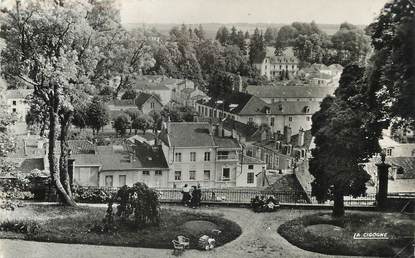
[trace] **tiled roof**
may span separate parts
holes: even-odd
[[[223,110],[230,113],[237,114],[259,114],[263,113],[262,108],[267,104],[260,99],[250,94],[245,93],[241,92],[235,92],[230,94],[225,98],[220,100],[224,103],[216,103],[217,100],[211,99],[209,101],[199,100],[198,103],[215,108],[219,111],[219,110]]]
[[[150,94],[142,92],[137,96],[136,100],[135,98],[135,103],[137,106],[141,106],[148,100],[153,97],[155,99],[159,102],[160,102],[159,99]]]
[[[108,105],[121,106],[135,106],[134,99],[114,99],[109,102],[108,101]]]
[[[240,148],[240,146],[237,141],[237,140],[230,137],[221,137],[213,136],[214,141],[217,147],[218,146],[220,148]]]
[[[303,192],[303,190],[295,175],[291,174],[287,174],[283,175],[276,175],[274,179],[275,181],[266,189],[269,190],[289,192]],[[269,179],[271,179],[270,176]]]
[[[267,57],[271,59],[271,61],[270,59],[271,64],[290,63],[299,63],[298,58],[294,55],[294,51],[292,47],[286,47],[281,55],[275,55],[275,47],[273,47],[267,46],[265,50],[265,56],[264,58],[258,57],[254,61],[254,63],[262,63],[262,62],[266,56]]]
[[[311,133],[311,130],[306,130],[308,131],[304,131],[304,145],[302,146],[298,146],[298,140],[299,134],[293,135],[291,138],[291,144],[295,147],[303,147],[307,149],[309,149],[312,142],[312,139],[313,137]]]
[[[258,129],[254,127],[238,121],[228,118],[227,119],[223,121],[223,127],[229,131],[234,130],[242,136],[245,137],[249,137],[253,135],[257,130]]]
[[[9,99],[24,99],[29,95],[33,93],[33,90],[31,89],[11,89],[6,91],[6,98]]]
[[[242,158],[240,154],[239,156],[242,164],[265,164],[265,162],[260,160],[261,159],[259,159],[245,155],[244,154]]]
[[[85,140],[69,140],[68,143],[68,148],[71,150],[72,154],[91,154],[95,152],[95,146],[92,142]]]
[[[313,114],[319,110],[320,108],[320,103],[316,101],[287,101],[283,102],[276,102],[272,104],[271,105],[271,109],[270,111],[272,115],[276,115],[305,114]]]
[[[333,95],[336,88],[332,86],[255,86],[251,85],[247,87],[247,92],[260,98],[323,98],[329,95]]]
[[[80,166],[85,165],[96,165],[100,166],[102,171],[124,170],[148,168],[168,168],[168,166],[162,149],[158,147],[153,148],[152,146],[136,142],[128,151],[126,146],[99,146],[96,154],[82,154],[72,155],[72,158],[75,159],[75,165]],[[134,159],[130,160],[130,152]]]
[[[215,146],[214,140],[210,132],[211,129],[209,123],[197,123],[199,122],[191,123],[184,122],[178,123],[173,123],[168,123],[168,136],[170,140],[170,147],[202,147]]]
[[[136,141],[136,145],[133,148],[135,152],[136,156],[136,157],[141,163],[142,167],[147,168],[168,168],[168,165],[163,152],[161,148],[148,145],[149,144],[137,143]]]
[[[17,170],[24,173],[29,173],[33,170],[36,169],[41,170],[41,171],[45,169],[44,163],[44,159],[42,158],[8,158],[7,160],[12,162],[15,163],[16,167],[16,171]]]

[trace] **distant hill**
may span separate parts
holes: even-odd
[[[278,29],[287,24],[275,23],[230,23],[226,24],[216,23],[201,23],[204,29],[208,38],[215,38],[218,28],[225,25],[230,29],[233,26],[244,31],[249,31],[250,35],[254,32],[255,28],[259,28],[265,32],[267,27],[274,27],[278,28]],[[123,25],[128,30],[136,28],[147,28],[149,29],[154,27],[157,31],[164,35],[168,35],[169,31],[175,26],[181,26],[181,24],[162,24],[140,23],[128,23]],[[325,32],[330,35],[334,34],[339,28],[340,24],[318,24],[319,27]],[[187,24],[185,25],[190,26],[193,28],[199,26],[199,24]],[[362,29],[366,26],[362,25],[356,25]]]

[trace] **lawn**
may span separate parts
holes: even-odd
[[[293,220],[284,223],[278,229],[278,233],[291,243],[305,250],[334,255],[361,256],[378,256],[389,257],[394,256],[402,251],[401,255],[412,255],[415,227],[413,220],[413,216],[396,213],[347,213],[343,218],[333,218],[327,213],[320,213],[303,216]],[[355,233],[360,233],[360,237],[365,238],[370,235],[363,233],[387,233],[386,239],[354,239]]]
[[[0,216],[2,218],[8,217],[8,219],[0,219],[0,238],[14,238],[39,241],[51,242],[70,243],[123,246],[158,248],[172,248],[171,241],[179,235],[183,235],[190,238],[190,248],[197,248],[197,239],[204,234],[212,236],[211,230],[214,228],[223,232],[214,237],[218,246],[222,245],[237,238],[242,232],[238,224],[223,218],[221,214],[211,214],[195,211],[186,211],[163,208],[161,210],[161,216],[162,222],[158,227],[154,226],[141,229],[134,228],[128,223],[117,223],[117,230],[113,233],[98,233],[91,231],[95,224],[100,224],[105,215],[106,208],[102,207],[71,207],[36,205],[30,205],[9,213],[9,216]]]

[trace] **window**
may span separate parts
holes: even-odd
[[[192,170],[190,171],[189,172],[189,180],[196,180],[196,171]]]
[[[13,105],[15,106],[17,102],[15,101],[13,101]]]
[[[153,103],[152,101],[150,104],[151,109],[154,109],[155,105],[154,101]]]
[[[143,173],[142,174],[145,176],[149,176],[150,175],[149,171],[145,170],[141,172]]]
[[[181,162],[182,161],[181,157],[181,153],[175,153],[175,161],[177,162]]]
[[[191,162],[195,162],[196,160],[196,152],[190,152],[190,160]]]
[[[254,165],[248,165],[248,169],[252,170],[254,167]]]
[[[310,121],[310,117],[308,115],[306,118],[306,121]]]
[[[253,184],[254,182],[254,172],[251,172],[247,173],[247,184]]]
[[[13,108],[12,111],[14,113],[16,113],[16,108]]]
[[[292,117],[290,115],[288,119],[291,123],[292,121]]]
[[[287,164],[286,165],[287,169],[290,169],[291,167],[291,160],[289,159],[286,160]]]
[[[275,120],[275,118],[273,117],[271,117],[270,122],[270,126],[274,126]]]
[[[210,180],[210,170],[204,170],[204,180],[206,181]]]
[[[230,168],[223,168],[222,173],[222,181],[230,181]]]
[[[161,176],[162,175],[162,171],[160,170],[155,170],[155,175],[157,176]]]
[[[119,186],[121,187],[126,185],[126,175],[119,175]]]
[[[204,161],[210,161],[210,152],[205,152],[204,155]]]
[[[113,177],[112,175],[110,176],[105,176],[105,186],[108,187],[113,187]]]
[[[253,122],[253,118],[251,117],[249,117],[248,120],[249,122]]]
[[[415,156],[415,149],[413,149],[411,153],[412,156]]]
[[[293,64],[292,67],[293,71],[295,68],[295,66]]]
[[[181,180],[181,171],[175,171],[175,178],[174,176],[175,180],[179,180],[177,181]]]
[[[279,158],[275,153],[274,160],[275,167],[279,167]]]
[[[392,156],[392,148],[388,148],[387,150],[386,148],[386,156]]]
[[[199,114],[203,113],[201,111],[201,106],[198,106],[198,110]]]

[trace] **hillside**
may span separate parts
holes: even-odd
[[[264,32],[267,27],[273,27],[280,28],[286,24],[278,23],[230,23],[226,24],[216,23],[201,23],[204,29],[208,38],[214,38],[219,27],[224,25],[230,28],[234,25],[238,30],[240,29],[244,31],[248,31],[251,35],[256,28],[262,29]],[[177,26],[181,26],[181,24],[166,24],[136,23],[128,23],[124,25],[128,30],[136,28],[147,28],[149,29],[154,27],[157,31],[164,35],[168,35],[168,34],[172,27]],[[334,34],[339,28],[339,24],[318,24],[319,27],[325,32],[330,35]],[[200,24],[186,24],[192,27],[196,27]],[[358,25],[358,27],[364,28],[366,25]]]

